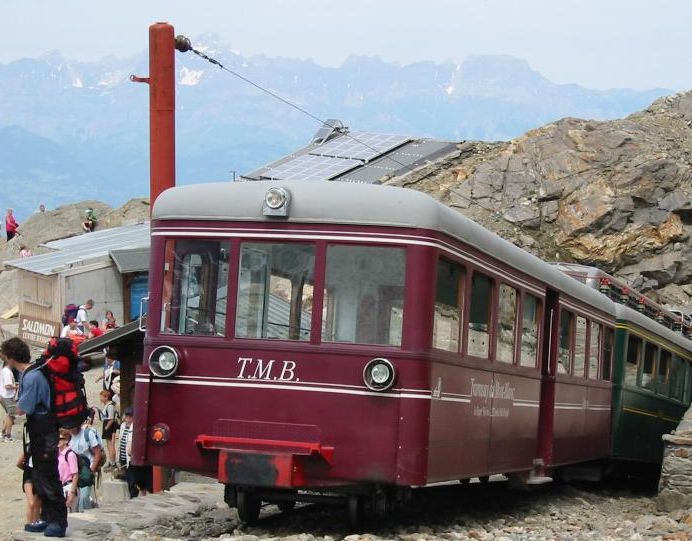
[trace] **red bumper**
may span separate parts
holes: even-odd
[[[290,488],[303,487],[314,483],[305,481],[314,476],[323,477],[333,462],[334,448],[315,442],[303,442],[205,435],[199,435],[195,441],[203,449],[218,451],[218,480],[226,484]]]

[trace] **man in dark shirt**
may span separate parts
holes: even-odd
[[[25,413],[29,444],[28,454],[32,457],[32,485],[41,502],[41,521],[37,523],[27,524],[25,530],[33,532],[43,532],[46,537],[64,537],[67,526],[67,508],[58,472],[58,428],[56,416],[51,411],[50,386],[43,372],[32,367],[29,347],[20,339],[15,337],[5,341],[0,347],[0,353],[12,368],[16,368],[21,374],[17,410],[18,414]]]

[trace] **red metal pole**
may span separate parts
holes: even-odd
[[[149,65],[150,75],[149,79],[150,95],[150,203],[152,209],[157,196],[166,189],[175,186],[175,77],[174,62],[175,42],[173,26],[167,23],[159,22],[149,26]]]
[[[132,81],[149,83],[150,99],[150,209],[152,209],[156,198],[166,189],[175,186],[175,67],[174,61],[175,43],[173,26],[167,23],[160,22],[149,26],[149,78],[132,77]],[[155,465],[152,469],[152,488],[155,493],[170,488],[169,469]]]

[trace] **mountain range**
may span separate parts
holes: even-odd
[[[284,97],[319,118],[338,118],[353,129],[433,138],[454,141],[511,139],[530,129],[567,116],[598,120],[618,118],[644,107],[671,90],[656,88],[644,91],[626,89],[592,90],[573,84],[554,84],[530,67],[526,61],[509,56],[470,56],[462,64],[426,62],[402,65],[370,57],[352,57],[336,68],[323,67],[310,60],[243,56],[212,35],[193,38],[193,46],[221,62],[226,68]],[[106,57],[97,62],[80,62],[64,58],[59,52],[0,65],[0,184],[17,188],[4,190],[2,204],[13,207],[20,221],[43,202],[50,208],[79,199],[98,199],[117,206],[132,197],[148,195],[148,87],[130,82],[129,75],[148,75],[148,55],[145,51],[130,58]],[[232,178],[279,157],[307,143],[320,123],[191,53],[176,53],[177,103],[177,179],[180,184]]]

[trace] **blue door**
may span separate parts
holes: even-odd
[[[129,321],[132,321],[140,317],[140,302],[142,298],[147,296],[148,288],[148,273],[138,273],[130,283],[130,308]],[[146,306],[144,308],[146,311]]]

